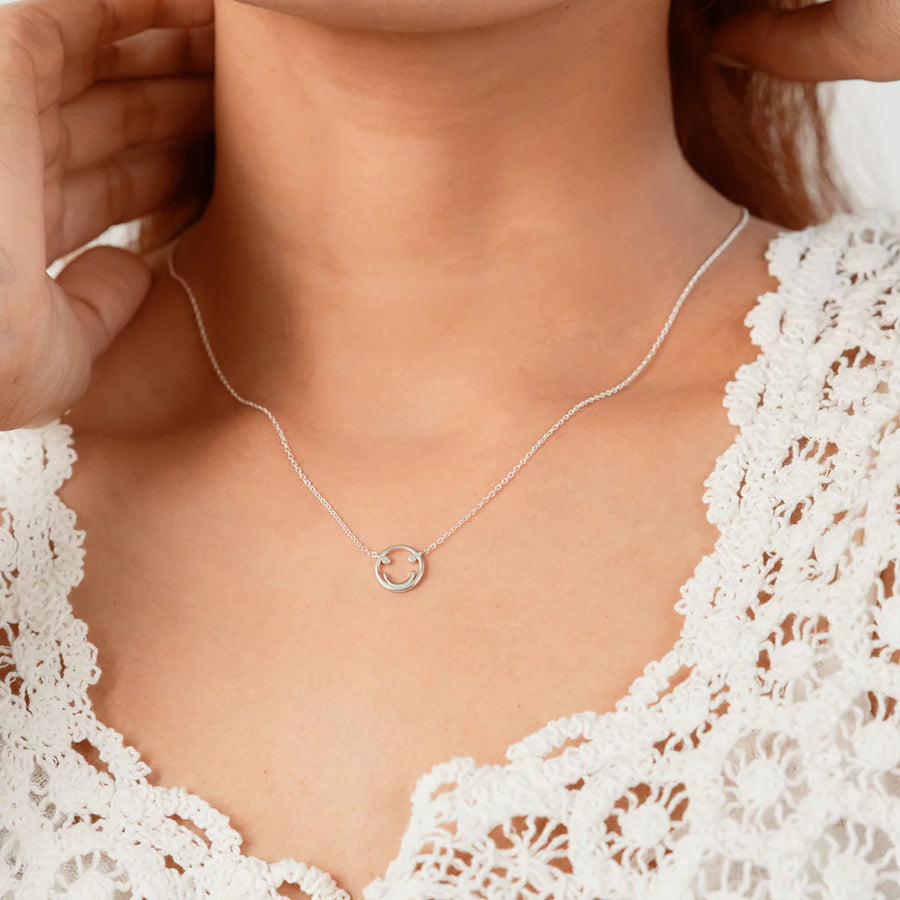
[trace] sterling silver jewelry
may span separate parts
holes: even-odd
[[[421,551],[406,544],[392,545],[379,552],[371,549],[356,536],[333,507],[313,484],[300,466],[295,457],[278,420],[267,407],[244,398],[232,386],[223,372],[213,352],[197,300],[189,284],[176,270],[174,264],[174,252],[178,242],[173,243],[168,253],[168,268],[171,276],[181,284],[190,300],[203,344],[213,368],[226,390],[239,402],[263,413],[274,426],[288,460],[301,480],[357,547],[374,560],[376,579],[380,585],[392,592],[405,592],[419,584],[425,573],[425,557],[435,550],[493,499],[516,475],[547,440],[578,412],[590,404],[618,393],[634,381],[654,356],[665,339],[683,304],[697,281],[736,237],[748,221],[749,213],[746,207],[742,207],[740,221],[697,269],[684,288],[664,325],[646,355],[632,372],[616,385],[582,400],[562,415],[531,447],[511,470],[497,482],[485,496],[452,526]],[[401,582],[393,581],[384,570],[391,563],[392,554],[403,551],[414,566],[413,572]]]

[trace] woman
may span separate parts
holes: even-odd
[[[802,144],[818,127],[811,82],[850,77],[900,79],[897,0],[846,0],[780,15],[718,4],[633,0],[479,2],[264,0],[216,3],[215,180],[210,203],[183,234],[139,256],[111,248],[87,251],[51,283],[42,268],[114,222],[191,200],[172,200],[190,144],[209,128],[212,8],[203,0],[28,0],[0,10],[0,293],[4,297],[3,471],[2,897],[710,898],[891,897],[900,892],[900,738],[896,716],[900,627],[892,604],[897,530],[900,226],[887,212],[845,213],[824,165],[812,166]],[[458,529],[452,526],[573,403],[590,402]],[[289,449],[319,495],[299,480]]]

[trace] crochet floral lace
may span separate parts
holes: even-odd
[[[471,758],[454,758],[419,777],[401,850],[384,874],[365,888],[363,899],[606,900],[900,898],[900,599],[898,591],[900,476],[900,220],[882,210],[836,216],[823,225],[778,235],[765,253],[778,290],[761,295],[746,321],[760,355],[737,371],[723,399],[738,435],[705,482],[709,518],[720,528],[718,541],[681,590],[682,634],[669,654],[648,664],[613,711],[562,717],[508,748],[506,764],[477,766]],[[0,434],[0,898],[102,900],[197,898],[248,900],[302,895],[318,900],[348,897],[326,873],[292,859],[270,864],[241,853],[241,839],[224,815],[182,788],[153,786],[138,752],[94,716],[86,691],[101,676],[84,623],[73,617],[67,594],[82,579],[83,533],[57,494],[76,459],[69,426],[59,422]]]

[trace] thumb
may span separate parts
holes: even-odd
[[[900,76],[896,66],[897,48],[893,46],[889,61],[871,48],[862,48],[863,41],[855,32],[864,32],[863,21],[869,17],[862,0],[850,0],[854,8],[835,0],[792,10],[764,10],[741,14],[723,24],[712,36],[711,59],[722,64],[743,68],[755,68],[784,79],[811,82],[858,78],[874,80],[892,80]],[[873,38],[885,30],[882,26],[873,30]],[[845,20],[852,20],[851,28]]]
[[[82,330],[92,360],[101,354],[132,317],[149,291],[153,276],[147,264],[137,255],[119,248],[103,246],[87,250],[70,263],[55,279],[66,295],[66,299]]]

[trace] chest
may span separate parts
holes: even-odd
[[[681,586],[716,539],[702,503],[703,481],[731,436],[720,410],[700,403],[626,433],[623,427],[575,427],[529,465],[515,482],[427,559],[426,578],[411,592],[392,595],[376,583],[373,562],[350,543],[276,453],[267,453],[265,430],[230,463],[181,447],[157,446],[149,452],[84,442],[74,475],[61,493],[86,531],[85,577],[71,597],[76,615],[87,622],[103,674],[91,697],[97,716],[139,750],[158,784],[183,786],[228,815],[245,838],[244,851],[268,860],[296,857],[333,873],[354,896],[395,857],[409,816],[409,798],[419,775],[455,756],[472,756],[478,764],[503,762],[505,748],[554,719],[587,710],[610,710],[649,661],[663,657],[678,640],[683,618],[673,609]],[[379,494],[368,486],[389,479],[347,476],[343,492],[360,498],[356,520],[384,508],[399,522],[399,533],[383,532],[383,545],[410,541],[426,518],[437,532],[464,511],[477,460],[442,478],[396,480]]]

